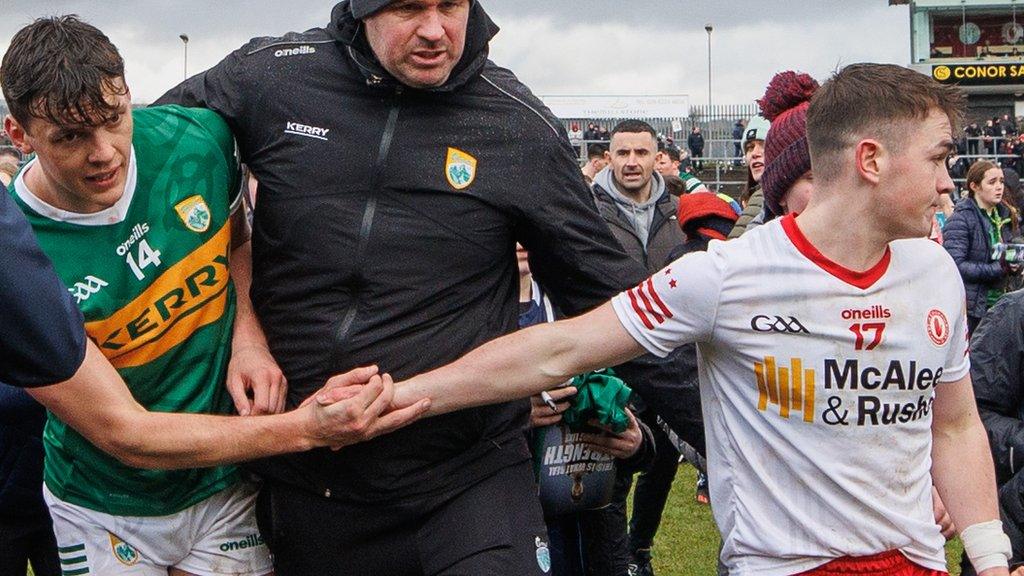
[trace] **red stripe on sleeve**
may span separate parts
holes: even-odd
[[[649,278],[647,281],[648,292],[655,303],[661,311],[663,316],[667,318],[672,318],[673,314],[665,304],[657,293],[653,284],[653,279]]]
[[[655,310],[647,296],[644,292],[644,283],[642,283],[636,287],[636,291],[644,305],[645,311],[651,314],[659,325],[664,322],[665,318]]]
[[[648,330],[653,330],[654,326],[644,312],[637,300],[633,289],[627,291],[628,296],[629,295],[632,306],[637,315]]]

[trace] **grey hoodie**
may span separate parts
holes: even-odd
[[[630,223],[646,249],[650,229],[655,213],[655,206],[659,199],[666,193],[664,180],[659,173],[653,171],[651,182],[651,193],[648,201],[638,204],[620,192],[615,183],[610,164],[594,176],[594,185],[599,186],[613,199],[616,205]]]

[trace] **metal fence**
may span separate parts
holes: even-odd
[[[733,128],[737,120],[747,120],[758,112],[757,105],[746,105],[717,105],[710,108],[703,106],[692,106],[689,117],[669,118],[638,118],[651,124],[662,136],[672,138],[675,145],[682,150],[687,150],[686,138],[694,126],[700,127],[705,139],[704,157],[694,160],[696,166],[693,172],[713,191],[739,196],[746,185],[747,172],[742,159],[741,140],[732,139]],[[988,137],[961,138],[958,144],[959,158],[964,160],[961,173],[955,173],[953,179],[959,188],[964,187],[967,168],[977,160],[982,159],[992,160],[1003,167],[1012,168],[1024,176],[1024,155],[1012,153],[1011,142],[1018,140],[1015,135]],[[565,120],[567,131],[574,123],[585,129],[587,124],[594,123],[609,129],[622,119],[605,118]],[[573,143],[578,152],[581,164],[586,161],[588,147],[593,144],[608,146],[606,140],[589,140],[577,139]]]
[[[692,106],[689,117],[629,118],[646,121],[664,138],[671,138],[674,144],[682,150],[687,150],[687,138],[693,127],[699,127],[705,139],[704,153],[699,164],[701,168],[695,173],[711,190],[724,192],[736,196],[741,193],[746,183],[746,171],[742,167],[742,150],[737,154],[739,141],[731,139],[736,120],[746,120],[759,112],[756,104],[738,105]],[[577,118],[561,120],[570,136],[574,125],[584,132],[591,123],[610,130],[619,122],[628,118]],[[572,143],[577,151],[581,164],[585,162],[590,145],[607,145],[607,140],[589,140],[581,138],[571,138]]]

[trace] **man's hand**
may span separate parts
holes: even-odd
[[[570,386],[553,389],[547,393],[549,397],[555,404],[554,410],[545,402],[541,395],[536,395],[531,397],[530,427],[535,428],[555,424],[562,420],[562,415],[571,405],[569,399],[577,394],[577,388]]]
[[[932,488],[933,511],[936,524],[940,527],[940,531],[947,541],[953,538],[956,534],[956,528],[943,503],[936,489]]]
[[[388,433],[411,423],[423,415],[430,407],[430,399],[422,399],[408,407],[395,410],[391,409],[394,392],[394,384],[389,374],[379,375],[377,366],[356,369],[330,378],[322,389],[302,403],[301,408],[310,412],[310,431],[316,445],[330,447],[334,450]]]
[[[638,423],[632,412],[627,409],[626,412],[629,418],[629,426],[622,434],[615,434],[608,432],[600,434],[594,434],[586,433],[581,435],[581,439],[593,450],[607,454],[618,459],[626,459],[632,457],[639,449],[644,439]],[[591,422],[592,426],[597,423]]]
[[[978,576],[1009,576],[1010,574],[1007,568],[993,568],[980,572]],[[1024,576],[1024,568],[1019,568],[1013,572],[1013,576]]]
[[[242,416],[280,413],[284,411],[287,392],[287,381],[267,347],[249,345],[233,349],[228,367],[226,387],[234,402],[238,414]]]
[[[1011,576],[1024,576],[1024,566],[1020,567],[1019,567],[1013,571],[1010,575]]]

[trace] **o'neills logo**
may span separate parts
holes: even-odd
[[[951,332],[948,320],[942,311],[937,309],[932,309],[928,314],[926,324],[927,333],[931,341],[937,346],[943,346],[948,340]]]
[[[842,311],[841,316],[842,320],[860,320],[867,319],[871,320],[878,319],[889,319],[892,315],[890,310],[881,305],[875,305],[865,309],[847,309]]]
[[[220,550],[225,552],[235,550],[252,548],[264,545],[264,541],[261,535],[257,533],[249,535],[241,540],[224,542],[219,546]]]
[[[300,55],[315,54],[316,50],[313,46],[303,45],[296,48],[281,49],[274,51],[274,56],[279,58],[283,57]]]

